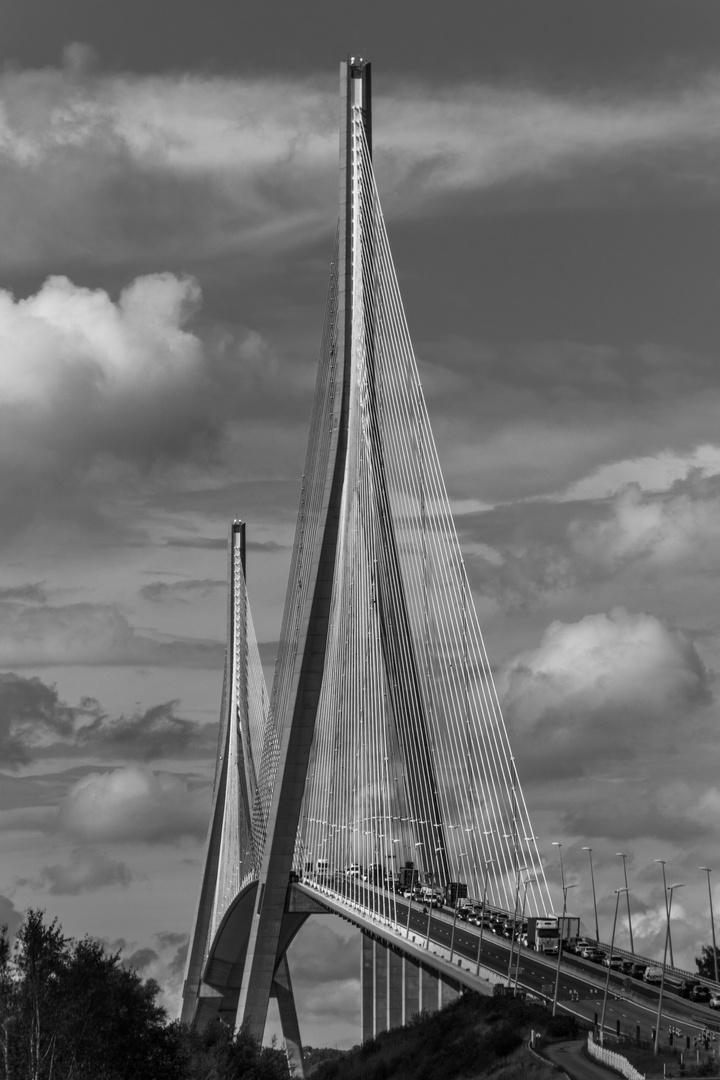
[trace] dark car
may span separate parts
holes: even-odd
[[[684,979],[679,983],[678,992],[681,997],[689,999],[692,995],[693,990],[700,985],[696,980],[690,979]]]
[[[646,963],[633,962],[629,974],[634,978],[643,980],[647,967]]]
[[[693,1002],[706,1004],[710,1002],[711,997],[711,993],[708,987],[702,984],[698,984],[693,987],[690,994],[690,998]]]

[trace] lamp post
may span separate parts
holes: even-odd
[[[712,897],[710,878],[711,868],[707,867],[700,867],[699,869],[707,873],[711,923],[715,980],[716,984],[719,981],[718,976],[718,964],[714,920]]]
[[[596,896],[593,867],[592,852],[593,851],[592,847],[583,847],[583,850],[587,850],[589,853],[590,868],[594,910],[596,935],[596,943],[599,942],[599,929]]]
[[[632,929],[630,909],[629,894],[628,881],[627,877],[626,862],[627,854],[619,852],[615,855],[623,859],[623,865],[625,885],[628,919],[630,942],[630,952],[634,955],[634,949]]]
[[[559,986],[560,971],[563,939],[563,935],[567,905],[567,893],[570,888],[577,887],[577,882],[569,885],[563,886],[563,907],[561,923],[558,935],[558,954],[553,1001],[552,1015],[555,1016],[556,1012]]]
[[[517,882],[513,915],[513,921],[511,937],[511,946],[508,969],[507,980],[508,987],[510,987],[512,979],[511,978],[517,923],[521,874],[528,870],[527,866],[517,868],[516,872],[517,876]]]
[[[485,861],[484,868],[484,880],[482,904],[482,910],[480,926],[480,932],[478,943],[476,971],[476,975],[479,977],[484,927],[485,909],[489,871],[489,866],[494,862],[494,858],[490,858]]]
[[[607,974],[603,1000],[600,1027],[600,1042],[604,1047],[604,1026],[610,979],[611,968],[609,963]],[[622,888],[616,891],[616,906],[614,916],[611,939],[609,962],[612,959],[619,904],[620,894],[629,892],[627,888]]]
[[[672,904],[674,890],[678,888],[684,887],[684,883],[676,883],[666,888],[669,895],[669,900],[667,904],[667,924],[664,953],[658,1004],[654,1045],[654,1052],[657,1056],[659,1044],[660,1028],[665,976],[665,973],[670,932],[670,915]]]
[[[449,963],[452,964],[454,952],[454,944],[456,927],[458,904],[458,897],[456,893],[454,904],[453,922],[451,935],[450,950]],[[466,858],[469,854],[466,852],[458,853],[458,859]],[[459,885],[459,880],[457,884]]]
[[[524,881],[523,902],[521,912],[520,926],[522,931],[526,906],[527,888],[530,883],[537,883],[537,877],[530,877]],[[521,950],[521,944],[519,939],[516,967],[515,972],[514,989],[516,993],[517,991],[520,966]]]
[[[663,883],[666,911],[666,917],[669,921],[669,906],[665,867],[666,861],[662,859],[655,859],[654,862],[662,865]],[[671,933],[669,939],[670,965],[674,967],[673,951],[672,944]]]
[[[563,891],[565,888],[565,884],[563,863],[562,854],[562,842],[552,842],[552,846],[557,846],[559,850],[559,854],[561,875],[561,884]]]

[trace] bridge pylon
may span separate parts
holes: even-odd
[[[553,910],[537,846],[505,728],[432,435],[373,172],[371,64],[351,56],[340,71],[340,205],[306,462],[272,695],[259,748],[252,747],[255,781],[240,788],[238,805],[251,819],[251,857],[237,894],[205,947],[204,984],[221,988],[225,1011],[237,1002],[236,1020],[262,1039],[273,987],[286,1008],[291,994],[283,960],[289,941],[312,905],[293,913],[299,894],[332,893],[348,910],[398,926],[395,884],[399,879],[433,890],[454,886],[456,896],[486,897],[489,905],[517,912],[521,882],[529,913]]]

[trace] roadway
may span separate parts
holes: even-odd
[[[481,964],[534,994],[553,998],[557,969],[557,958],[544,956],[515,943],[510,971],[511,941],[493,934],[486,929],[482,935]],[[608,1035],[622,1034],[633,1038],[652,1039],[656,1022],[659,988],[611,971],[605,1018],[605,1029]],[[340,890],[362,903],[374,904],[376,911],[419,936],[430,940],[431,945],[450,949],[452,933],[452,916],[444,909],[424,910],[422,903],[412,902],[368,885],[356,883],[353,888]],[[558,1006],[596,1024],[600,1023],[608,968],[572,954],[563,953],[559,979]],[[692,1040],[704,1030],[720,1031],[719,1015],[707,1007],[681,998],[665,987],[663,998],[661,1037],[666,1042],[668,1025],[675,1029],[675,1045],[686,1046],[686,1037]],[[480,930],[457,919],[453,947],[454,957],[477,964]]]

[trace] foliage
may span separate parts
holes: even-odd
[[[699,975],[715,980],[715,968],[712,945],[703,945],[701,948],[701,956],[695,958],[696,967]],[[720,971],[720,949],[715,950],[718,961],[718,968]]]
[[[284,1053],[274,1048],[261,1048],[245,1028],[236,1033],[218,1021],[199,1033],[178,1023],[168,1023],[164,1009],[156,1003],[159,989],[154,980],[145,981],[122,965],[119,954],[107,954],[101,943],[88,937],[78,941],[66,938],[56,920],[48,924],[42,911],[29,910],[11,948],[6,926],[0,929],[0,1080],[129,1080],[136,1077],[157,1080],[287,1080],[288,1071]]]
[[[381,1034],[345,1054],[342,1060],[326,1061],[317,1066],[312,1080],[418,1080],[458,1080],[462,1077],[504,1076],[507,1080],[523,1077],[547,1078],[554,1074],[552,1067],[536,1061],[521,1047],[531,1026],[537,1029],[546,1026],[548,1019],[546,1010],[511,998],[500,1000],[467,993],[439,1012],[415,1014],[405,1027]]]

